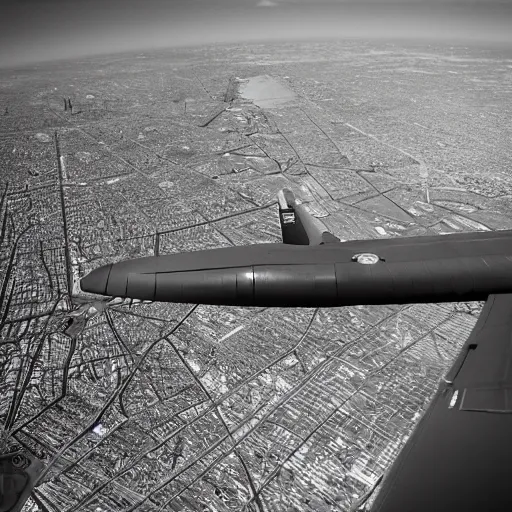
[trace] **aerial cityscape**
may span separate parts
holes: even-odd
[[[82,291],[79,280],[97,267],[131,258],[281,241],[276,193],[286,187],[341,241],[512,229],[511,125],[512,55],[498,48],[466,45],[349,40],[343,41],[228,44],[104,55],[0,70],[0,455],[21,453],[33,486],[22,512],[201,511],[358,511],[370,506],[375,490],[410,435],[475,324],[482,306],[480,302],[297,309],[177,304],[96,296]],[[0,510],[19,510],[4,499]]]

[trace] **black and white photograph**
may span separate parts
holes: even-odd
[[[0,4],[0,512],[512,512],[512,28],[512,0],[3,0]]]

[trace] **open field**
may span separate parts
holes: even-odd
[[[131,257],[281,240],[275,193],[284,186],[293,189],[340,239],[404,236],[512,228],[512,56],[495,50],[428,45],[378,44],[353,40],[342,43],[302,43],[237,45],[97,57],[0,72],[0,419],[3,425],[0,453],[21,446],[44,464],[38,482],[24,509],[56,512],[165,511],[345,511],[356,506],[393,462],[475,322],[479,304],[414,305],[297,310],[106,302],[83,295],[76,284],[84,274],[101,265]],[[274,92],[261,92],[270,79]],[[241,94],[257,96],[256,104]]]

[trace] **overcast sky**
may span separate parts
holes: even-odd
[[[512,43],[512,0],[219,0],[0,0],[0,67],[102,53],[170,46],[277,39],[282,40],[339,37],[356,37],[429,38],[436,40],[482,41]]]

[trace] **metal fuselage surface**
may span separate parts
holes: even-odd
[[[367,304],[438,302],[485,300],[490,293],[512,293],[512,230],[502,231],[355,241],[310,246],[281,244],[266,244],[232,247],[128,260],[98,268],[81,280],[82,291],[106,295],[167,302],[249,306],[322,307]],[[360,264],[354,257],[361,253],[373,253],[379,258],[375,264]]]

